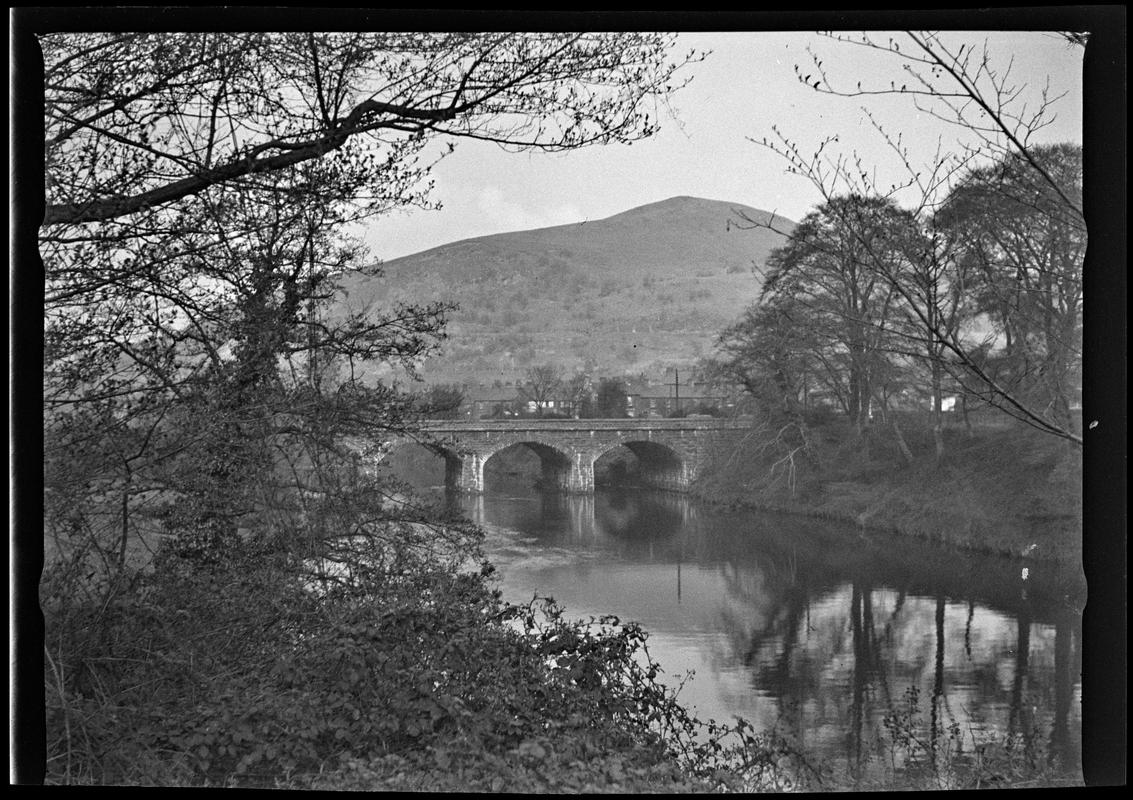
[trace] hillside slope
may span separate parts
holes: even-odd
[[[766,228],[740,229],[740,214],[764,223],[772,219],[769,213],[737,204],[689,197],[675,197],[598,220],[463,240],[385,263],[381,278],[344,282],[351,308],[374,302],[449,300],[461,304],[451,321],[444,354],[424,365],[423,374],[432,382],[515,380],[531,365],[551,362],[568,371],[586,366],[597,374],[611,375],[656,370],[669,365],[688,365],[711,352],[714,336],[758,296],[760,282],[753,272],[784,239]],[[780,218],[775,227],[788,230],[794,223]]]

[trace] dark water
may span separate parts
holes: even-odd
[[[627,490],[577,498],[515,491],[462,499],[467,515],[488,529],[487,551],[501,573],[505,599],[524,603],[536,595],[553,597],[574,618],[611,614],[641,623],[650,634],[648,649],[674,687],[691,671],[679,697],[702,718],[724,721],[741,715],[760,728],[791,732],[808,750],[832,759],[860,760],[877,741],[887,714],[909,709],[910,687],[917,691],[917,721],[925,737],[945,736],[954,722],[966,738],[1009,733],[1033,737],[1071,768],[1081,763],[1081,613],[1043,566],[982,555],[974,556],[795,516],[714,511],[672,494]]]

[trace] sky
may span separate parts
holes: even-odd
[[[877,164],[884,181],[886,164],[893,166],[887,145],[872,127],[863,106],[888,130],[900,133],[918,163],[930,161],[938,149],[957,149],[958,130],[917,110],[909,97],[846,98],[820,94],[799,82],[794,70],[797,63],[805,74],[812,70],[808,46],[832,75],[845,76],[846,87],[907,83],[897,59],[805,32],[698,32],[679,35],[675,52],[712,51],[704,61],[688,69],[693,81],[671,97],[674,119],[663,115],[660,133],[632,145],[606,145],[560,154],[506,152],[494,144],[465,140],[433,169],[433,199],[442,203],[441,211],[403,210],[370,224],[364,237],[377,259],[388,260],[466,238],[605,218],[642,205],[684,195],[731,202],[778,213],[797,221],[822,200],[806,179],[787,174],[784,159],[755,142],[773,134],[772,125],[811,153],[824,137],[837,134],[841,153],[857,152],[866,164]],[[984,47],[1001,70],[1010,64],[1012,84],[1023,89],[1022,97],[1032,109],[1049,81],[1049,96],[1065,95],[1055,104],[1056,120],[1036,136],[1035,143],[1082,140],[1082,47],[1072,47],[1054,33],[992,31],[944,33],[948,43]],[[904,35],[873,32],[870,37],[880,41]]]

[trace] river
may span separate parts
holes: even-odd
[[[553,597],[571,617],[584,619],[608,614],[639,622],[649,633],[648,648],[670,686],[682,685],[679,698],[701,718],[728,721],[740,715],[762,730],[776,729],[825,759],[858,763],[877,747],[888,716],[916,709],[916,724],[925,737],[945,737],[953,726],[965,739],[1012,734],[1030,738],[1075,770],[1081,761],[1081,615],[1040,565],[953,551],[809,518],[747,511],[731,512],[703,506],[680,495],[639,490],[601,490],[592,496],[570,496],[511,490],[459,499],[467,515],[487,530],[486,552],[499,571],[504,599],[523,604],[536,595]]]

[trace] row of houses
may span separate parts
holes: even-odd
[[[645,378],[625,379],[625,415],[631,417],[669,417],[691,414],[730,414],[735,409],[740,393],[738,386],[697,383],[663,383]],[[561,393],[552,393],[538,404],[524,394],[521,387],[464,386],[464,400],[458,416],[467,419],[535,415],[541,411],[543,415],[574,417],[585,416],[596,416],[596,386],[588,385],[583,399],[570,398]]]
[[[682,413],[718,413],[726,415],[734,410],[740,394],[739,386],[690,382],[686,384],[658,384],[643,380],[627,382],[627,401],[629,416],[640,417],[669,417]]]
[[[743,394],[738,384],[703,383],[692,381],[687,383],[663,382],[641,377],[623,380],[625,388],[624,412],[626,416],[639,418],[684,416],[705,414],[728,417],[735,413]],[[455,416],[469,420],[528,416],[585,417],[605,416],[596,407],[596,393],[593,386],[587,386],[588,395],[580,400],[553,393],[538,404],[514,384],[510,386],[466,385],[463,389],[464,399]],[[930,400],[923,395],[907,392],[891,399],[891,408],[898,410],[926,409]],[[814,391],[808,393],[805,404],[812,409],[826,408],[837,410],[839,406],[837,398],[828,392]],[[951,395],[943,398],[942,409],[945,413],[960,414],[960,397]],[[1081,390],[1072,399],[1071,410],[1081,413]]]

